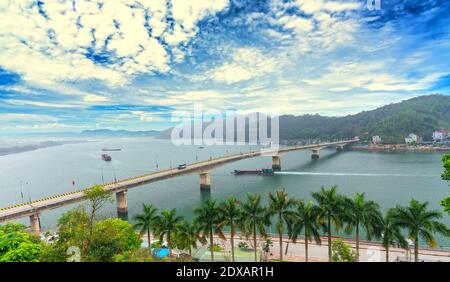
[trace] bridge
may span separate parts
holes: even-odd
[[[211,183],[209,170],[215,167],[244,159],[262,156],[272,156],[272,168],[275,170],[281,170],[281,154],[293,151],[311,149],[311,157],[315,159],[319,158],[321,149],[332,146],[336,146],[336,151],[342,151],[345,146],[359,141],[355,139],[331,142],[279,148],[278,150],[271,150],[265,149],[232,155],[219,157],[193,163],[187,164],[184,169],[172,168],[150,173],[113,182],[107,183],[103,185],[105,190],[116,194],[117,210],[120,213],[128,213],[127,194],[127,190],[145,184],[182,175],[194,173],[199,173],[200,177],[200,189],[211,189]],[[29,202],[19,204],[3,208],[0,208],[0,223],[25,217],[29,217],[31,231],[35,233],[40,233],[40,216],[42,212],[85,200],[86,198],[86,191],[92,187],[70,192],[69,192]]]

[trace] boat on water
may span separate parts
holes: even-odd
[[[121,148],[103,148],[102,151],[121,151]]]
[[[112,160],[111,156],[107,154],[102,154],[101,156],[103,161],[104,161],[108,162]]]
[[[263,169],[259,170],[234,170],[233,173],[235,175],[248,175],[252,174],[261,175],[274,175],[274,170],[272,169]]]

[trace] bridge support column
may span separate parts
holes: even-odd
[[[311,158],[314,159],[318,159],[320,155],[320,150],[319,148],[316,148],[312,149],[312,151]]]
[[[127,213],[128,211],[127,194],[127,190],[125,190],[116,193],[117,209],[118,213]]]
[[[342,151],[343,150],[345,145],[337,145],[336,148],[337,151]]]
[[[30,228],[31,232],[35,234],[39,234],[41,229],[40,218],[39,213],[35,213],[29,217],[30,221]]]
[[[277,156],[272,156],[272,169],[278,171],[282,170],[281,169],[281,158],[278,154]]]
[[[201,172],[200,175],[200,189],[204,189],[209,190],[211,188],[211,184],[210,173],[208,172]]]

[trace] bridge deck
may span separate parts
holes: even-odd
[[[146,174],[139,176],[133,177],[115,182],[108,183],[104,185],[105,189],[112,192],[117,192],[152,182],[174,177],[181,175],[209,169],[216,166],[244,159],[265,155],[277,154],[312,148],[322,148],[328,146],[353,143],[358,140],[348,140],[343,141],[315,144],[281,148],[276,151],[269,151],[261,150],[221,157],[189,164],[183,169],[172,168]],[[0,222],[7,221],[24,217],[46,210],[55,208],[81,201],[85,199],[85,192],[88,188],[53,196],[4,208],[0,208]]]

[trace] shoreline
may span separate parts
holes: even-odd
[[[421,152],[425,153],[436,152],[450,152],[450,147],[448,146],[443,147],[427,146],[409,146],[402,144],[389,144],[387,145],[374,145],[352,146],[352,150],[359,151],[372,151],[376,152],[378,151],[401,152]]]

